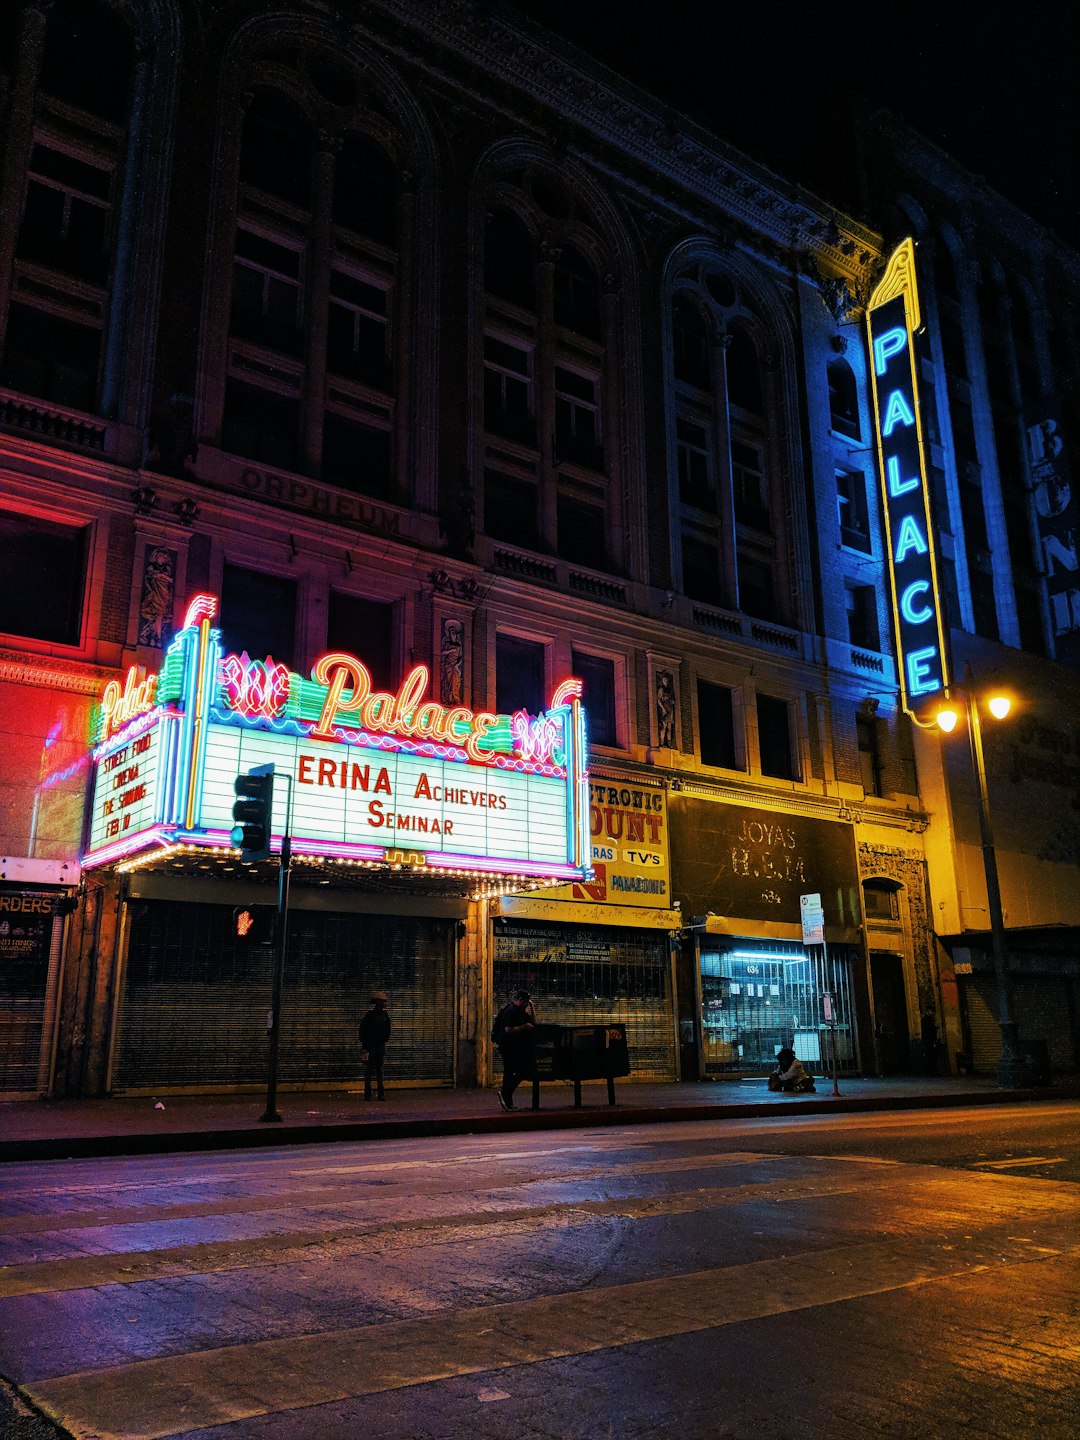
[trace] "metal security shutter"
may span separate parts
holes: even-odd
[[[355,1079],[359,1072],[358,1022],[375,987],[389,992],[393,1033],[387,1056],[387,1078],[452,1083],[454,1018],[454,928],[452,922],[412,918],[297,911],[290,914],[279,1064],[282,1085],[338,1083]],[[270,997],[272,948],[236,945],[232,933],[232,907],[144,901],[131,906],[127,963],[113,1081],[114,1090],[258,1084],[265,1079],[267,1059],[266,1020]]]
[[[977,1072],[992,1073],[996,1070],[1001,1052],[1001,1034],[997,1016],[997,997],[995,981],[991,978],[964,978],[962,995],[973,1069]]]
[[[1013,986],[1013,1002],[1022,1046],[1038,1041],[1046,1044],[1051,1068],[1056,1071],[1071,1071],[1076,1064],[1070,1018],[1070,996],[1068,982],[1063,978],[1046,976],[1019,979]]]
[[[56,985],[64,921],[51,913],[3,914],[0,918],[0,1093],[41,1093],[47,1088],[51,1026],[45,1023],[54,1014]]]
[[[633,1077],[672,1080],[676,1074],[675,1038],[670,953],[667,934],[619,927],[580,927],[507,921],[496,925],[493,970],[493,1004],[497,1011],[519,986],[529,990],[540,1022],[570,1025],[625,1022]]]

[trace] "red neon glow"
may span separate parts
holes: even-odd
[[[581,699],[583,691],[582,681],[575,677],[568,677],[557,686],[551,699],[550,708],[557,709],[575,699]]]
[[[137,716],[145,713],[154,707],[157,681],[157,675],[150,675],[140,681],[138,677],[138,667],[132,666],[128,671],[123,684],[115,680],[107,683],[101,699],[101,719],[100,738],[105,739]]]
[[[372,691],[370,671],[356,657],[343,652],[331,652],[318,659],[312,671],[313,680],[328,688],[320,717],[310,733],[315,738],[336,740],[335,717],[354,714],[360,726],[367,730],[451,742],[463,746],[471,759],[480,762],[490,761],[490,756],[478,748],[499,720],[492,712],[475,712],[462,706],[448,708],[431,701],[422,702],[430,680],[429,668],[421,663],[413,667],[395,694]]]
[[[193,597],[186,612],[182,628],[187,629],[199,625],[203,619],[212,619],[216,616],[218,609],[218,598],[212,595],[201,593]]]
[[[274,719],[282,714],[289,696],[290,670],[268,656],[265,660],[251,660],[246,651],[240,655],[230,654],[221,661],[220,672],[226,705],[250,719],[261,718]]]

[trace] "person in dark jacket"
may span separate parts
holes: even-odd
[[[535,1014],[527,990],[520,990],[515,993],[511,1002],[500,1010],[493,1025],[492,1038],[499,1050],[503,1065],[504,1075],[498,1098],[503,1111],[515,1110],[513,1098],[514,1091],[531,1069],[533,1034],[535,1026]]]
[[[768,1087],[770,1091],[780,1091],[788,1093],[816,1092],[816,1088],[813,1080],[796,1056],[792,1049],[785,1047],[778,1052],[776,1058],[776,1069],[768,1076]]]
[[[372,1079],[376,1081],[376,1096],[379,1101],[385,1100],[383,1072],[384,1057],[391,1030],[390,1018],[386,1009],[388,998],[384,991],[376,990],[371,995],[371,1007],[360,1020],[359,1033],[364,1068],[365,1100],[372,1100]]]

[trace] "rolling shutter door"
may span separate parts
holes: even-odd
[[[387,1057],[387,1078],[453,1083],[455,926],[450,920],[298,911],[290,913],[279,1063],[280,1084],[335,1084],[356,1079],[360,1068],[357,1027],[374,987],[387,990],[393,1030]],[[146,901],[131,905],[127,962],[113,1079],[114,1090],[257,1084],[265,1080],[267,1059],[266,1022],[270,999],[273,947],[237,945],[232,935],[232,907]]]
[[[963,987],[964,1002],[973,1069],[981,1073],[994,1073],[1001,1054],[1001,1034],[997,1016],[996,984],[992,978],[966,978]]]

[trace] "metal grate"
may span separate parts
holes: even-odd
[[[667,934],[619,927],[551,925],[507,921],[496,924],[493,969],[493,1007],[498,1010],[519,987],[529,989],[540,1022],[571,1025],[625,1022],[633,1077],[675,1079],[676,1070],[670,955]]]
[[[454,1019],[453,976],[454,932],[452,922],[412,918],[298,911],[290,914],[279,1066],[281,1084],[339,1083],[357,1078],[360,1067],[357,1028],[373,987],[387,990],[393,1030],[387,1056],[387,1078],[452,1083]],[[131,906],[129,947],[113,1089],[241,1085],[264,1080],[267,1060],[266,1021],[269,1004],[273,949],[237,945],[232,937],[231,907],[148,901]]]
[[[822,1073],[832,1067],[831,1035],[823,1017],[822,994],[832,993],[836,1020],[837,1069],[848,1073],[857,1067],[852,986],[852,955],[849,947],[832,946],[824,957],[821,947],[808,947],[791,942],[738,939],[726,950],[701,953],[702,1014],[705,1073],[747,1070],[765,1072],[773,1066],[778,1049],[788,1044],[809,1069]]]
[[[51,914],[24,914],[5,912],[0,922],[0,1093],[34,1092],[43,1087],[43,1043],[45,1039],[45,1018],[51,963],[58,960],[63,923]]]

